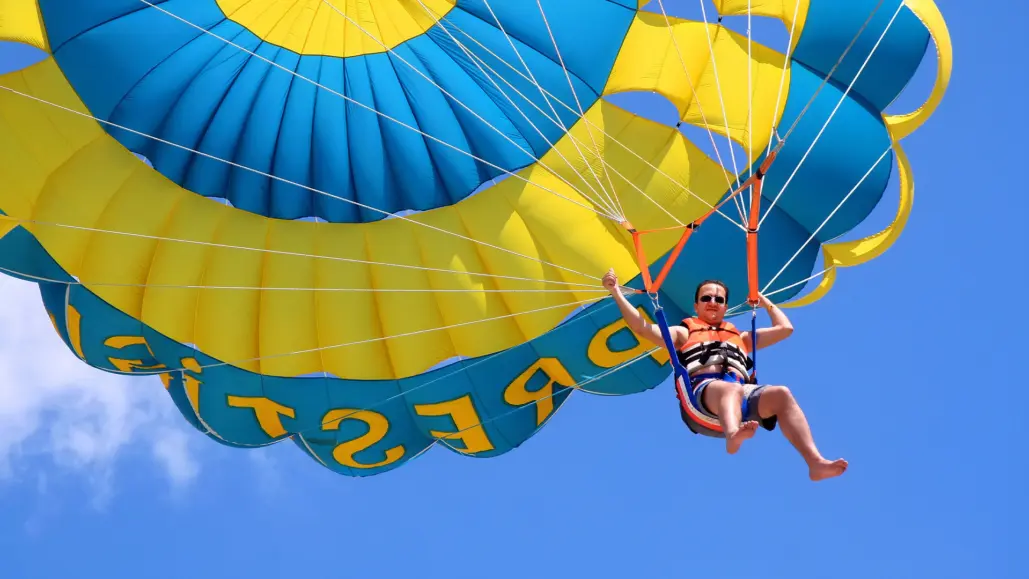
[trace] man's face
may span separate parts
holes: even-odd
[[[725,314],[727,306],[725,289],[720,286],[715,284],[706,284],[700,289],[698,300],[695,304],[695,309],[699,317],[706,322],[716,324],[721,322]]]

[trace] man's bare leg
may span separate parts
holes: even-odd
[[[781,386],[769,386],[762,391],[759,401],[759,415],[763,418],[777,416],[781,430],[787,439],[803,457],[809,468],[809,479],[816,481],[842,475],[849,465],[845,459],[827,460],[820,453],[815,445],[806,417],[788,388]]]
[[[745,440],[750,438],[755,434],[758,424],[755,420],[742,423],[741,409],[743,390],[739,384],[715,379],[704,388],[704,404],[718,416],[725,435],[727,453],[735,454]]]

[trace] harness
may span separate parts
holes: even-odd
[[[687,342],[676,352],[681,364],[689,375],[699,368],[721,363],[720,378],[724,378],[730,369],[734,370],[748,382],[752,383],[755,377],[753,373],[754,363],[750,356],[751,347],[742,340],[740,333],[732,323],[723,321],[717,326],[710,325],[696,317],[683,319],[682,325],[688,329]]]
[[[771,150],[754,173],[736,189],[698,219],[680,226],[684,231],[677,244],[671,249],[658,276],[653,278],[644,250],[642,238],[645,234],[679,228],[670,228],[639,231],[628,220],[620,223],[631,234],[644,289],[636,289],[635,293],[647,293],[654,303],[654,316],[661,333],[666,350],[671,355],[676,390],[684,420],[688,417],[702,426],[716,432],[722,432],[720,423],[700,411],[688,369],[695,369],[707,364],[722,362],[721,375],[723,379],[730,369],[739,370],[749,383],[756,383],[756,317],[759,300],[758,285],[757,235],[760,223],[760,203],[763,179],[785,141],[781,139],[779,144]],[[693,232],[723,205],[747,189],[751,189],[751,205],[747,225],[747,275],[749,287],[748,302],[753,307],[751,323],[751,348],[744,344],[734,326],[726,322],[714,327],[691,317],[682,321],[689,330],[687,343],[677,351],[665,315],[658,298],[660,289]],[[748,402],[745,396],[742,401],[742,415],[747,416]]]

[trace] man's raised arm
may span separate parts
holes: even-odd
[[[619,289],[617,276],[612,268],[603,276],[603,285],[612,295],[619,309],[629,328],[638,335],[660,346],[665,345],[660,329],[656,324],[648,322],[640,313],[627,299]],[[672,334],[674,341],[675,335],[674,330]]]
[[[783,311],[763,295],[759,295],[760,305],[765,308],[769,315],[773,326],[768,328],[761,328],[757,330],[757,348],[760,349],[768,347],[785,339],[793,333],[793,326]],[[740,335],[744,340],[749,342],[750,338],[749,335]],[[748,331],[743,334],[749,334]]]

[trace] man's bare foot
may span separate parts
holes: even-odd
[[[842,475],[846,470],[848,466],[848,462],[843,459],[838,459],[833,461],[822,459],[810,464],[809,465],[809,476],[812,481],[818,481]]]
[[[745,440],[754,436],[758,425],[757,421],[748,421],[741,424],[739,429],[731,436],[726,438],[726,446],[728,454],[735,454]]]

